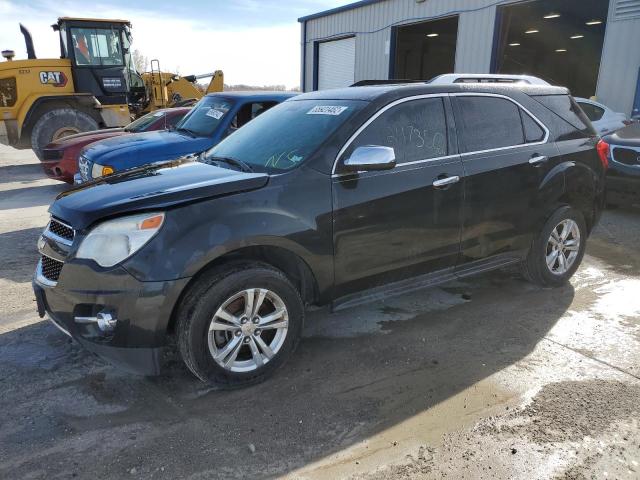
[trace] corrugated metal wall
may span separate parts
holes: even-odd
[[[455,68],[456,72],[487,73],[490,69],[497,4],[514,3],[514,0],[428,0],[419,3],[414,0],[387,0],[307,21],[305,80],[304,91],[313,90],[314,42],[348,34],[356,34],[356,81],[364,79],[388,79],[391,27],[459,13],[458,37]],[[631,112],[640,61],[640,0],[610,0],[611,2],[597,93],[599,100],[617,110],[627,113]]]

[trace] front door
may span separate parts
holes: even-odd
[[[334,241],[335,281],[338,297],[397,280],[454,266],[459,252],[459,247],[463,193],[463,170],[459,156],[453,154],[447,122],[448,98],[439,95],[404,100],[378,112],[341,155],[333,179]],[[340,166],[357,147],[368,145],[388,146],[394,148],[397,166],[391,170],[347,173]],[[438,185],[444,178],[446,185]]]

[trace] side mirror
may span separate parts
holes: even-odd
[[[349,158],[345,160],[343,165],[345,170],[353,172],[362,171],[388,170],[396,167],[395,153],[393,148],[384,146],[371,146],[362,146],[355,149]]]

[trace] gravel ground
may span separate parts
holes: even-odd
[[[225,478],[276,478],[427,479],[436,478],[563,479],[640,478],[640,250],[640,210],[608,210],[589,241],[584,263],[570,284],[558,289],[541,289],[524,282],[512,271],[502,271],[330,315],[321,309],[309,315],[304,338],[290,363],[266,383],[242,390],[220,391],[204,387],[190,376],[172,350],[166,354],[167,370],[160,378],[142,378],[123,373],[87,353],[37,316],[29,282],[36,260],[36,241],[47,220],[46,207],[65,186],[44,179],[31,154],[0,147],[0,478]]]

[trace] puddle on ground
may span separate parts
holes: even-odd
[[[430,312],[446,310],[453,307],[470,301],[470,295],[463,292],[462,284],[456,281],[456,285],[448,284],[447,289],[441,288],[433,288],[425,289],[397,297],[351,308],[328,314],[326,310],[319,310],[307,313],[304,337],[327,337],[336,338],[353,337],[365,334],[385,333],[384,325],[388,322],[405,321]]]

